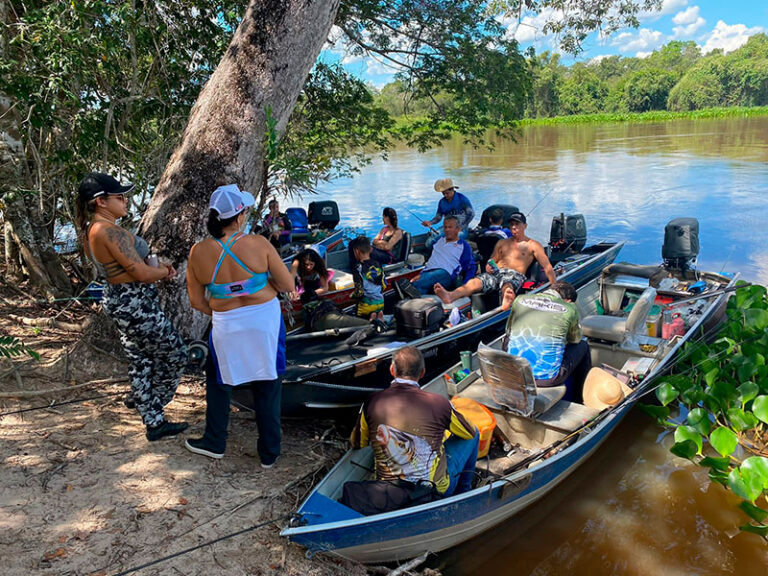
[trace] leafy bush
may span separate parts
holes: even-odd
[[[768,300],[765,287],[750,286],[738,290],[726,306],[727,319],[712,344],[701,342],[689,344],[684,353],[684,361],[676,367],[683,371],[663,379],[656,393],[662,406],[644,406],[645,410],[657,419],[661,425],[674,430],[675,443],[670,450],[674,454],[709,469],[709,478],[728,488],[742,500],[741,508],[751,520],[740,529],[766,537],[768,533],[768,506],[765,501],[768,494],[768,366],[765,361],[768,348]],[[682,423],[669,421],[671,402],[679,402],[686,416]]]

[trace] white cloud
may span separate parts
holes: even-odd
[[[646,28],[642,28],[634,32],[624,32],[619,34],[612,40],[611,45],[616,46],[619,51],[624,53],[643,52],[650,52],[661,46],[665,41],[665,36],[659,31]]]
[[[763,32],[764,28],[757,26],[752,28],[748,28],[743,24],[739,24],[729,25],[720,20],[707,38],[705,43],[702,47],[702,53],[706,54],[716,49],[721,49],[726,53],[737,49],[746,43],[747,39],[752,35]]]
[[[706,20],[699,15],[699,6],[692,6],[678,13],[671,19],[675,25],[673,28],[673,38],[680,39],[691,38],[700,28],[706,24]]]
[[[640,51],[636,53],[635,56],[636,57],[640,59],[644,59],[648,57],[653,53],[651,52],[644,52]]]
[[[543,30],[546,23],[552,20],[556,20],[562,17],[562,12],[548,8],[538,13],[530,13],[519,19],[515,17],[505,18],[501,19],[502,25],[507,27],[507,36],[512,37],[521,43],[531,43],[539,41],[545,38]]]
[[[664,0],[662,7],[660,11],[642,11],[638,13],[638,20],[642,22],[659,20],[659,18],[676,12],[688,5],[688,0]]]

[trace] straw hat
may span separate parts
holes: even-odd
[[[435,182],[434,187],[435,191],[440,193],[451,188],[458,189],[459,187],[454,185],[450,178],[443,178],[445,179],[440,179]]]
[[[589,372],[585,380],[583,391],[584,404],[589,407],[594,409],[601,410],[617,404],[627,395],[633,390],[618,379],[601,368],[593,367]]]

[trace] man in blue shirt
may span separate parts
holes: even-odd
[[[422,226],[429,227],[438,223],[446,216],[455,216],[461,229],[460,236],[462,239],[466,239],[470,224],[475,214],[471,203],[467,197],[455,190],[459,187],[455,186],[450,178],[446,178],[437,180],[434,185],[434,189],[442,194],[443,198],[439,201],[436,214],[431,220],[426,220],[422,222]],[[436,241],[430,238],[427,243],[428,248]]]
[[[464,283],[476,275],[476,265],[471,248],[467,241],[459,237],[461,229],[457,217],[450,215],[445,217],[443,227],[444,235],[435,242],[432,253],[420,277],[412,283],[422,294],[433,293],[435,283],[451,286],[455,286],[460,273]]]

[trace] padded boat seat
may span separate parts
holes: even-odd
[[[593,315],[582,318],[580,322],[583,334],[589,338],[619,343],[625,341],[628,335],[637,333],[645,330],[645,324],[647,316],[656,298],[656,290],[650,286],[644,290],[627,317],[622,317],[602,315]]]
[[[664,272],[664,268],[659,265],[639,265],[623,262],[619,263],[615,263],[608,266],[602,272],[603,277],[610,275],[627,275],[650,279],[656,275]]]
[[[529,418],[546,412],[565,396],[566,390],[565,386],[538,388],[535,383],[530,364],[525,358],[515,356],[503,351],[486,346],[481,343],[477,352],[483,381],[487,384],[494,403],[511,412]]]
[[[463,308],[471,303],[470,297],[463,297],[459,298],[448,304],[444,303],[438,296],[433,294],[429,294],[422,297],[434,300],[442,305],[444,311],[449,312],[456,308]]]

